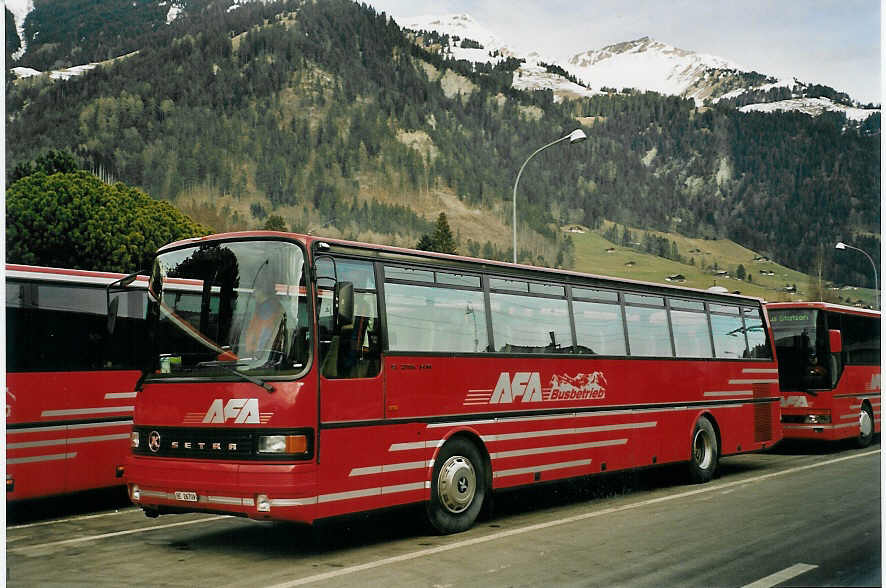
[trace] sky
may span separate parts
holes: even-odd
[[[720,57],[767,75],[827,85],[849,94],[853,99],[863,102],[881,103],[881,0],[365,0],[378,11],[385,11],[396,19],[428,14],[467,13],[482,26],[512,46],[529,51],[534,50],[564,60],[581,52],[647,36],[679,48]]]

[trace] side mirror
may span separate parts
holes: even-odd
[[[828,330],[829,339],[830,353],[842,353],[842,338],[840,330]]]
[[[106,290],[107,324],[107,333],[113,335],[118,313],[119,302],[118,298],[110,298],[113,293],[125,291],[128,286],[140,275],[140,272],[135,272],[117,280],[107,285]]]
[[[342,326],[351,324],[353,322],[354,310],[354,290],[353,283],[349,282],[339,282],[335,284],[334,297],[334,305],[336,321],[336,331],[340,330]]]
[[[118,315],[119,299],[118,297],[114,297],[108,304],[107,317],[107,332],[110,336],[114,334],[116,321]]]

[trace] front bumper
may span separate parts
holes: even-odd
[[[202,460],[177,459],[130,456],[125,469],[130,500],[150,513],[185,512],[211,512],[242,516],[262,520],[285,520],[310,523],[315,519],[317,479],[316,465],[312,463],[236,463]]]

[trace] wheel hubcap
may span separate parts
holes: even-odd
[[[866,437],[871,435],[873,431],[873,423],[869,413],[866,410],[862,409],[859,415],[859,419],[860,433],[862,437]]]
[[[476,475],[473,467],[469,460],[462,456],[452,456],[442,465],[437,482],[438,494],[442,505],[453,514],[461,513],[469,507],[473,500],[476,490]]]
[[[711,464],[713,455],[711,440],[704,430],[697,430],[693,440],[693,459],[697,466],[702,469],[707,469]]]

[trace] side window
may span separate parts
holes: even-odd
[[[540,291],[556,293],[563,297],[554,298],[506,293],[493,291],[490,296],[490,310],[493,327],[493,338],[497,352],[518,353],[572,353],[572,336],[568,305],[563,287],[533,284],[533,291]],[[527,283],[508,280],[508,290],[529,291],[528,286],[514,286]],[[498,282],[505,282],[505,280],[490,279],[490,287],[494,290]]]
[[[711,325],[713,333],[715,357],[723,359],[741,359],[747,356],[747,348],[744,324],[738,308],[726,305],[712,305],[710,306],[711,314]]]
[[[874,318],[846,314],[842,316],[842,333],[844,349],[844,354],[847,364],[864,365],[880,365],[880,321]]]
[[[103,288],[24,282],[7,282],[6,289],[7,324],[6,329],[8,370],[13,371],[68,371],[110,369],[137,369],[138,351],[144,336],[141,328],[145,314],[146,303],[142,292],[121,293],[119,316],[114,339],[107,335],[107,314],[105,292]]]
[[[644,295],[624,294],[626,305],[625,309],[630,355],[642,357],[673,357],[667,314],[662,297]],[[636,306],[640,304],[645,306]]]
[[[756,359],[772,359],[772,352],[770,348],[768,335],[765,327],[765,323],[762,316],[762,310],[758,308],[751,308],[747,307],[742,309],[747,337],[748,347],[748,357]]]
[[[619,304],[573,300],[573,308],[578,350],[577,353],[582,353],[606,355],[626,355],[625,339],[621,308]],[[574,296],[577,289],[573,289]]]
[[[381,352],[380,337],[380,324],[373,262],[327,258],[317,259],[317,276],[335,276],[338,282],[350,282],[354,287],[354,310],[352,322],[340,326],[338,332],[334,330],[332,307],[332,290],[321,279],[318,289],[318,321],[320,325],[321,372],[324,377],[332,379],[374,377],[379,373]]]
[[[484,299],[482,291],[477,291],[387,282],[385,286],[385,303],[390,351],[474,353],[485,351],[488,344]]]
[[[712,358],[713,354],[707,315],[704,311],[703,304],[701,304],[701,312],[696,311],[682,310],[671,309],[671,320],[677,357],[692,358]]]

